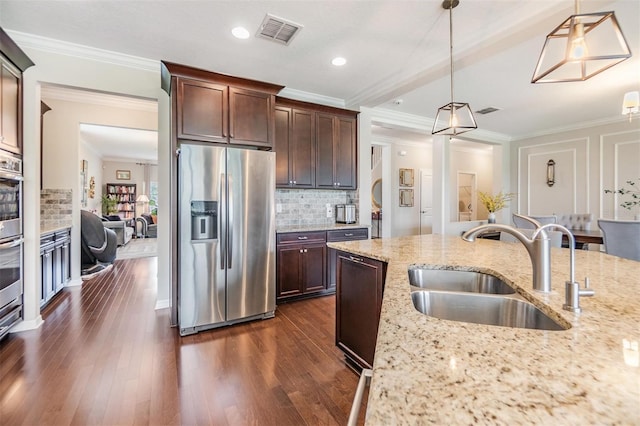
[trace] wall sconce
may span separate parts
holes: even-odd
[[[624,115],[629,115],[629,123],[632,119],[632,114],[638,113],[640,109],[640,92],[634,91],[625,93],[623,100],[622,113]]]
[[[547,184],[550,188],[554,185],[555,181],[555,164],[554,160],[550,159],[547,163]]]

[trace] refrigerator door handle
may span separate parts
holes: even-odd
[[[226,234],[220,225],[218,229],[223,230],[220,234],[220,238],[221,242],[219,246],[220,248],[220,269],[226,269]],[[220,177],[219,194],[218,198],[223,201],[224,188],[224,184],[226,175],[223,172]],[[223,215],[219,213],[218,218],[221,224],[223,219]]]
[[[233,205],[233,179],[230,174],[227,179],[228,191],[228,200],[227,204],[228,212],[228,224],[227,228],[228,236],[228,242],[226,246],[228,268],[231,269],[232,268],[233,246]]]

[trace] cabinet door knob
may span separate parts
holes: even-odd
[[[293,184],[295,185],[297,183],[294,179]]]
[[[306,249],[304,249],[304,253],[307,253],[308,250]]]

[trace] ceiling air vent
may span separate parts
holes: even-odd
[[[480,110],[475,111],[476,114],[486,115],[497,111],[501,109],[493,107],[492,107],[488,107]]]
[[[264,19],[258,31],[257,36],[263,38],[286,45],[288,45],[295,35],[299,33],[303,26],[279,17],[267,14]]]

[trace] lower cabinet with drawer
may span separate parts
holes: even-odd
[[[277,288],[276,297],[279,302],[289,299],[306,297],[324,291],[326,286],[326,234],[323,230],[318,232],[302,232],[278,234],[277,239]]]
[[[336,250],[326,248],[326,242],[333,242],[364,239],[368,239],[368,228],[355,228],[351,229],[322,231],[295,232],[277,233],[277,256],[277,289],[276,294],[277,302],[281,302],[335,293],[336,285]]]
[[[41,293],[40,306],[42,307],[48,303],[55,295],[63,289],[65,284],[70,280],[70,228],[42,234],[40,240],[41,274]]]

